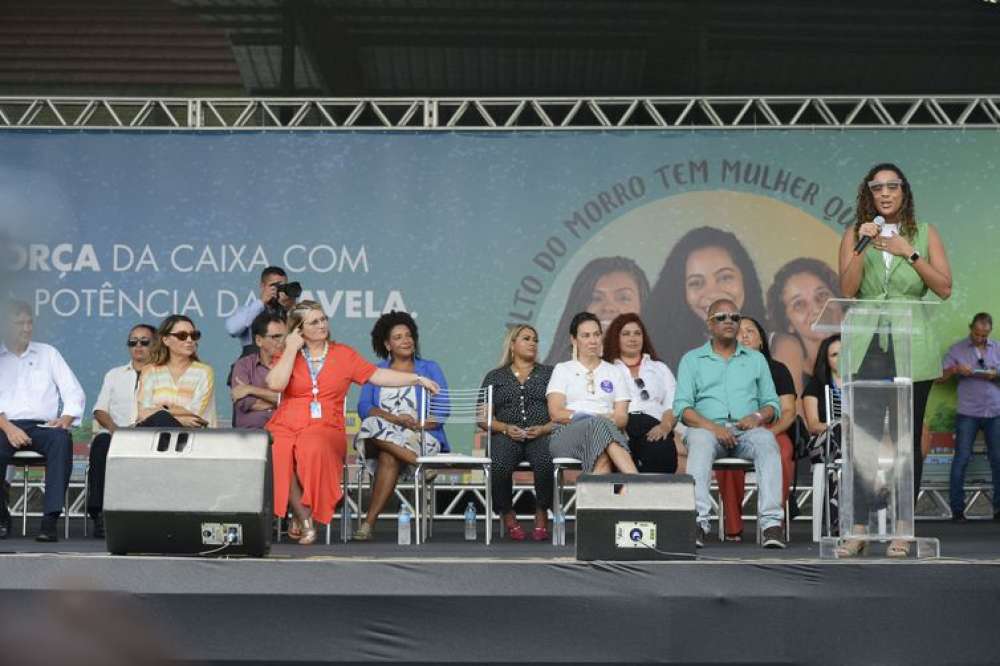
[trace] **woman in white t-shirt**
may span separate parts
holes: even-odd
[[[604,347],[604,359],[619,368],[627,377],[631,395],[626,433],[629,437],[630,451],[639,471],[649,473],[675,473],[677,468],[677,453],[673,430],[676,424],[672,406],[676,385],[675,377],[666,364],[660,361],[640,317],[634,313],[626,313],[616,317],[608,327]]]
[[[602,329],[598,319],[593,313],[583,312],[574,316],[570,325],[570,338],[576,353],[576,359],[555,365],[546,391],[550,419],[557,424],[550,438],[550,451],[553,458],[569,457],[581,460],[583,471],[604,474],[617,470],[622,473],[637,473],[628,446],[628,438],[622,430],[627,425],[630,394],[625,376],[617,367],[601,359]]]

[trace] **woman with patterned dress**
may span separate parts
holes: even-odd
[[[409,386],[392,389],[378,387],[369,382],[362,388],[357,410],[362,422],[355,440],[355,447],[374,477],[372,496],[365,521],[353,536],[356,541],[372,540],[375,522],[391,496],[400,477],[411,478],[418,456],[450,451],[442,423],[447,416],[447,406],[436,403],[430,411],[422,436],[420,431],[419,409],[423,395],[421,386]],[[415,373],[430,380],[447,393],[447,383],[439,365],[419,356],[419,336],[416,323],[408,313],[393,311],[382,316],[375,323],[371,336],[373,352],[382,359],[377,367],[405,373]]]

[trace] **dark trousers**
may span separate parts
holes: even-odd
[[[69,431],[59,428],[51,428],[39,427],[44,422],[16,420],[11,422],[25,432],[32,442],[21,449],[38,452],[46,457],[45,487],[43,512],[48,515],[61,515],[72,470],[72,441]],[[0,474],[5,476],[6,465],[11,463],[14,453],[18,450],[13,447],[4,433],[0,432]],[[8,499],[3,489],[0,504],[0,516],[8,517]]]
[[[887,413],[890,437],[894,441],[897,436],[896,402],[890,399],[891,392],[885,391],[883,400],[880,392],[872,391],[854,407],[854,417],[857,426],[865,430],[877,440],[881,439]],[[933,380],[913,382],[912,391],[912,425],[914,500],[918,497],[922,480],[923,458],[921,443],[926,407]],[[888,337],[887,350],[882,350],[879,345],[879,337],[876,333],[870,344],[864,360],[856,375],[856,379],[887,379],[895,376],[895,367],[892,336]],[[855,481],[854,486],[855,523],[861,524],[867,523],[869,510],[879,503],[873,486]],[[871,451],[862,456],[855,450],[854,457],[855,469],[865,466],[877,466],[877,451]]]
[[[677,452],[674,439],[674,433],[670,432],[665,440],[651,442],[646,439],[648,432],[654,427],[659,425],[660,421],[647,414],[641,413],[629,413],[626,432],[629,438],[629,448],[639,473],[675,473],[677,468]]]
[[[553,465],[549,447],[549,437],[545,436],[524,442],[516,442],[505,435],[497,433],[492,436],[491,449],[491,484],[494,510],[501,516],[513,509],[513,476],[517,466],[524,459],[530,463],[534,478],[534,487],[536,499],[536,509],[543,510],[551,507],[553,491]]]
[[[103,509],[106,463],[111,440],[111,433],[100,433],[94,437],[90,445],[89,464],[87,512],[92,516],[100,514]]]

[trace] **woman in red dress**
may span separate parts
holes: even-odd
[[[316,540],[315,520],[328,525],[341,498],[342,467],[346,452],[344,400],[352,383],[394,387],[420,385],[434,394],[440,389],[435,382],[419,375],[375,367],[349,346],[330,341],[328,319],[318,302],[302,301],[289,312],[284,350],[267,376],[268,387],[283,394],[273,417],[266,426],[273,438],[274,514],[279,517],[286,515],[290,503],[293,520],[288,536],[306,546]]]

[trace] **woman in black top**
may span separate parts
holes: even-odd
[[[839,399],[840,390],[839,359],[841,340],[840,334],[835,334],[823,340],[817,353],[817,357],[812,376],[808,382],[802,395],[803,409],[807,427],[811,435],[818,435],[826,431],[829,421],[826,411],[825,389],[828,385],[833,392],[835,397]]]
[[[488,373],[482,383],[482,387],[493,385],[492,458],[492,491],[494,508],[501,517],[511,539],[520,541],[526,539],[526,533],[518,522],[513,505],[513,474],[521,460],[528,460],[533,471],[536,507],[532,538],[536,541],[548,541],[547,512],[551,505],[553,486],[553,469],[548,436],[555,425],[550,421],[545,393],[553,367],[536,363],[538,342],[537,332],[529,324],[512,327],[505,338],[500,366]]]

